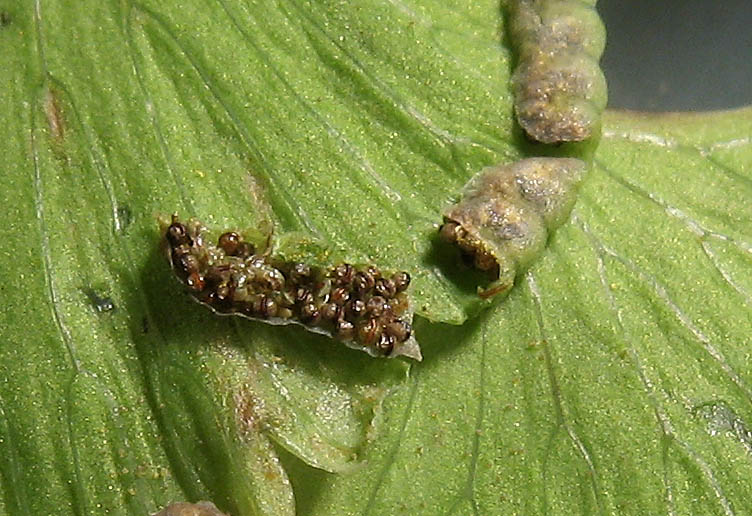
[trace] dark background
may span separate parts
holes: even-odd
[[[752,104],[752,0],[600,0],[597,5],[608,31],[607,44],[602,61],[609,87],[609,107],[655,111],[702,110],[730,108]]]

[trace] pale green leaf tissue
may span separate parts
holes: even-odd
[[[752,110],[684,115],[606,114],[591,172],[580,191],[572,216],[506,299],[484,310],[476,295],[477,276],[462,268],[435,241],[442,211],[480,168],[538,153],[514,126],[503,13],[497,2],[188,1],[179,4],[41,1],[0,3],[0,139],[0,242],[0,514],[154,514],[172,502],[208,500],[232,516],[263,515],[747,514],[752,511],[752,201]],[[300,329],[216,316],[184,295],[160,253],[157,217],[175,213],[199,218],[214,229],[270,228],[308,233],[348,260],[411,272],[423,363],[376,359]]]

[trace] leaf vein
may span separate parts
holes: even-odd
[[[602,503],[600,499],[599,476],[589,451],[580,437],[565,416],[561,390],[554,366],[554,358],[547,337],[546,327],[543,315],[541,292],[537,285],[533,273],[529,271],[526,275],[527,282],[534,304],[537,323],[543,346],[543,350],[551,392],[558,424],[563,427],[576,452],[585,464],[590,474],[590,488],[594,496],[597,512],[603,513]],[[559,430],[554,430],[551,439],[551,443],[555,434]]]

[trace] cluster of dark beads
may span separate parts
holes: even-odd
[[[389,356],[396,347],[409,339],[412,332],[411,324],[405,319],[409,317],[406,290],[410,283],[410,276],[406,271],[384,276],[375,266],[358,267],[345,263],[330,268],[318,267],[279,260],[265,253],[257,253],[253,245],[234,232],[226,232],[219,237],[216,246],[204,243],[200,223],[192,221],[185,225],[174,217],[165,234],[172,266],[176,274],[198,301],[223,314],[237,314],[278,323],[298,322],[315,331],[331,335],[345,342],[352,342],[369,349],[378,355]]]

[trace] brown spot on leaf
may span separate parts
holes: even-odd
[[[243,435],[259,432],[262,426],[262,419],[261,411],[263,402],[255,396],[250,385],[244,384],[241,389],[234,393],[235,416],[240,434]]]
[[[59,95],[53,88],[48,88],[44,100],[44,111],[47,119],[49,132],[51,139],[57,143],[61,143],[65,135],[66,130],[64,118],[59,99]]]

